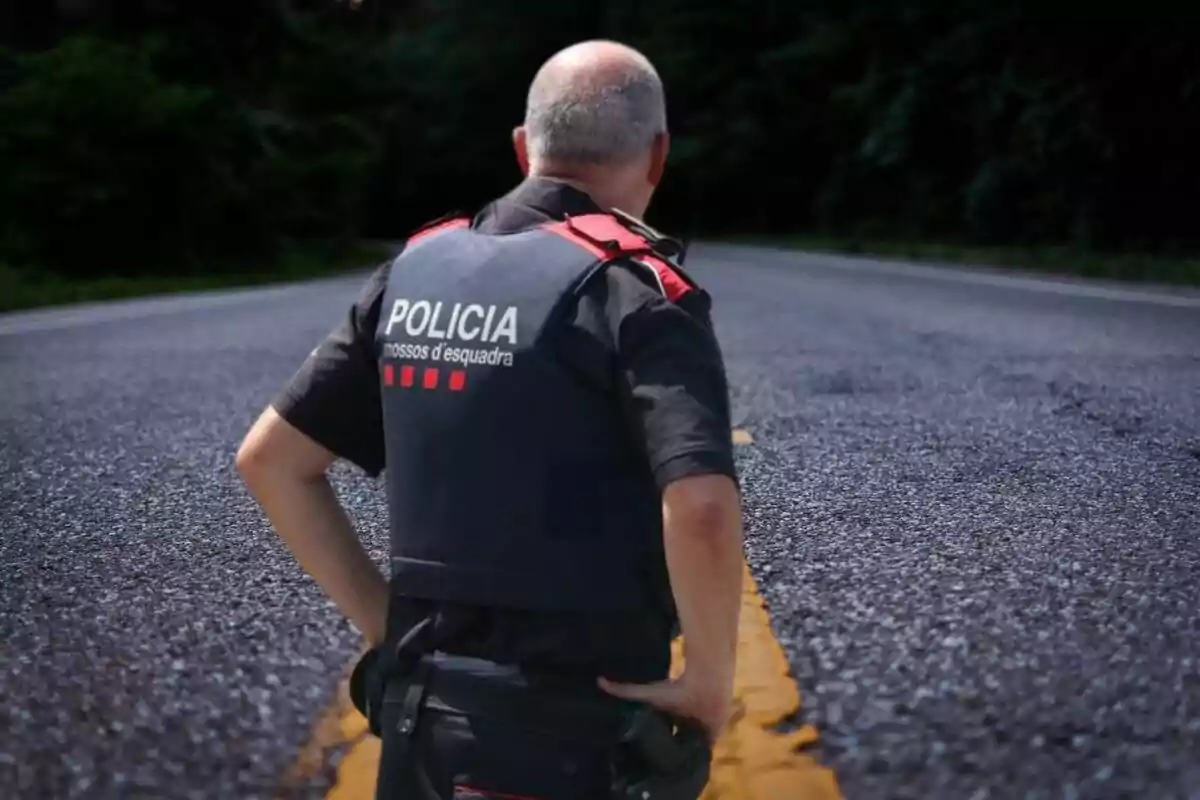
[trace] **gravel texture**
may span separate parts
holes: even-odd
[[[720,302],[719,321],[740,415],[757,440],[746,452],[748,555],[803,694],[803,720],[816,724],[847,798],[1200,798],[1200,304],[1165,305],[988,286],[874,269],[832,269],[839,261],[722,248],[723,271],[701,270]]]
[[[740,450],[747,497],[747,554],[805,699],[800,721],[815,723],[847,798],[1200,798],[1200,299],[1177,291],[1154,303],[1138,290],[1089,289],[761,250],[699,245],[688,266],[715,296],[717,321],[734,385],[736,423],[752,431],[756,443]],[[335,281],[283,288],[0,317],[0,514],[0,693],[0,796],[16,798],[254,798],[271,796],[322,712],[359,641],[276,540],[232,470],[237,442],[264,403],[342,314],[358,283]],[[341,467],[335,483],[382,565],[384,533],[380,487]]]

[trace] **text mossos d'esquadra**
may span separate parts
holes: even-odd
[[[505,307],[468,303],[448,303],[399,298],[394,301],[385,328],[385,335],[390,337],[394,330],[401,330],[414,341],[384,343],[383,354],[386,358],[442,361],[466,366],[477,364],[512,366],[513,354],[504,347],[516,347],[518,310],[514,305]],[[465,346],[459,343],[479,343]],[[438,340],[435,345],[427,340]]]

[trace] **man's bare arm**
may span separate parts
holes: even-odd
[[[739,493],[733,481],[724,475],[704,475],[681,479],[668,485],[664,492],[664,543],[669,576],[678,611],[683,638],[685,670],[701,686],[718,696],[723,692],[732,692],[738,640],[738,629],[743,579],[743,534]]]
[[[277,532],[301,565],[374,647],[385,638],[389,585],[361,544],[346,513],[329,484],[326,472],[337,457],[284,420],[273,408],[268,408],[250,429],[237,454],[237,469]]]
[[[740,496],[733,480],[724,475],[701,475],[673,481],[663,490],[664,540],[668,570],[682,628],[684,651],[684,673],[680,679],[656,684],[637,685],[601,683],[609,692],[632,700],[643,701],[702,723],[714,739],[721,733],[731,714],[743,574],[743,537]]]

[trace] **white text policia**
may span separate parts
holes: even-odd
[[[512,366],[514,354],[504,350],[498,345],[491,348],[447,347],[447,342],[477,342],[495,344],[502,341],[511,346],[517,344],[517,308],[510,306],[505,308],[496,322],[498,306],[455,303],[443,328],[443,302],[418,301],[413,303],[406,299],[396,299],[385,329],[385,336],[390,336],[395,326],[402,325],[404,331],[409,337],[442,340],[436,347],[424,342],[399,343],[389,342],[383,344],[384,358],[443,361],[468,366],[474,364]]]
[[[385,330],[385,335],[391,336],[393,327],[402,323],[404,331],[408,336],[442,340],[476,341],[493,344],[506,340],[509,345],[515,346],[517,342],[517,307],[509,306],[504,308],[497,323],[498,306],[488,305],[455,303],[443,328],[443,303],[423,300],[412,303],[407,298],[395,299]]]

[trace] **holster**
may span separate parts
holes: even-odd
[[[376,784],[376,798],[411,797],[415,800],[437,800],[437,796],[428,785],[425,775],[410,759],[411,747],[429,683],[430,669],[424,657],[435,646],[432,638],[433,618],[427,618],[418,624],[396,643],[388,642],[367,652],[356,665],[350,680],[350,697],[357,710],[367,719],[370,731],[383,742]],[[384,708],[390,705],[400,706],[394,729],[383,731]],[[415,781],[422,798],[415,797],[409,788]]]
[[[360,658],[353,671],[350,679],[349,692],[353,705],[367,719],[371,732],[377,737],[381,736],[380,725],[380,713],[390,685],[397,680],[413,673],[423,657],[432,647],[431,639],[433,623],[431,617],[419,623],[397,642],[389,642],[368,651]]]
[[[620,745],[625,768],[619,771],[612,790],[612,800],[697,800],[709,781],[712,751],[705,733],[702,728],[688,720],[683,720],[641,705],[630,717],[622,733]]]

